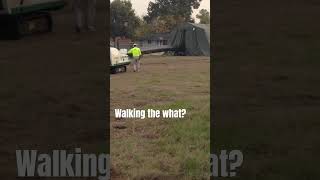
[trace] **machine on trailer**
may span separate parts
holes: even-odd
[[[131,62],[126,52],[121,52],[117,49],[113,47],[110,47],[110,67],[111,73],[115,74],[116,73],[122,72],[126,72],[127,68],[125,67],[131,63]]]
[[[132,60],[132,55],[129,54],[128,55],[126,50],[124,51],[120,50],[120,52],[117,48],[111,47],[110,48],[110,67],[111,73],[115,74],[121,72],[126,72],[127,68],[126,66],[130,64]],[[166,48],[162,48],[148,49],[142,50],[142,54],[150,54],[154,53],[163,52],[173,51],[176,49],[169,47],[164,47]]]
[[[8,39],[18,39],[26,35],[35,33],[40,32],[50,32],[52,29],[52,20],[51,16],[49,12],[55,10],[63,8],[66,4],[64,0],[0,0],[0,37]]]

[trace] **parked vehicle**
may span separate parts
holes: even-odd
[[[126,51],[120,50],[120,51],[117,49],[113,47],[110,47],[110,67],[111,73],[115,74],[116,73],[122,72],[126,72],[127,68],[126,66],[130,64],[131,63],[130,59],[127,54]]]

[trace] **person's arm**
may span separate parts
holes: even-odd
[[[131,57],[132,57],[132,47],[127,53],[128,56]]]

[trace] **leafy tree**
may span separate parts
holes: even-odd
[[[152,23],[152,32],[159,33],[164,33],[169,32],[177,25],[185,21],[183,17],[179,16],[168,15],[166,16],[160,16],[154,19]]]
[[[183,18],[180,16],[174,16],[170,15],[172,16],[160,16],[154,19],[153,20],[151,23],[149,23],[143,20],[140,20],[139,27],[136,29],[135,34],[135,38],[140,38],[146,36],[147,34],[154,33],[167,33],[171,31],[177,25],[183,22],[184,22],[184,18]]]
[[[197,17],[200,21],[200,24],[210,24],[210,12],[205,9],[202,9],[198,12],[200,13],[196,15],[196,19]]]
[[[192,16],[193,9],[198,9],[202,0],[155,0],[155,2],[150,2],[147,10],[148,12],[146,16],[144,18],[147,22],[151,22],[158,17],[167,16],[171,16],[180,17],[184,18],[184,21],[188,22],[192,21],[191,14]]]
[[[134,10],[132,8],[132,3],[128,0],[114,0],[110,5],[110,15],[111,33],[111,37],[114,38],[118,36],[125,36],[131,38],[134,36],[135,29],[139,26],[139,19],[135,14]]]
[[[139,38],[146,36],[146,35],[151,33],[152,31],[152,25],[146,23],[144,20],[140,19],[139,20],[139,26],[135,29],[134,38],[138,39]]]

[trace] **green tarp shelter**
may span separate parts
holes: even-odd
[[[184,55],[197,56],[210,56],[210,25],[208,24],[199,24],[189,23],[185,23],[178,26],[171,32],[170,37],[170,44],[172,47],[184,52],[186,54]]]

